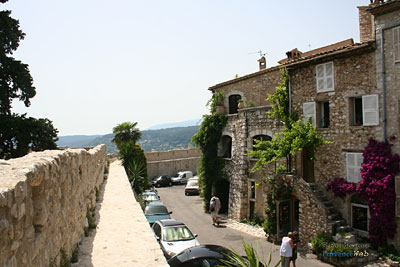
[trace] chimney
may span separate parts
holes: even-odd
[[[259,69],[260,71],[264,69],[266,69],[266,60],[264,56],[263,56],[258,60],[259,64]]]
[[[289,61],[295,59],[300,58],[303,53],[296,48],[294,49],[293,49],[290,51],[286,52],[287,58]]]
[[[374,18],[372,14],[367,10],[370,6],[360,6],[358,7],[359,11],[359,18],[360,38],[360,43],[364,42],[369,41],[374,39]]]

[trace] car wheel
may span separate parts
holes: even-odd
[[[190,194],[187,192],[185,192],[185,195],[188,196]]]
[[[158,182],[156,185],[156,187],[160,187],[161,186]]]
[[[169,186],[172,186],[172,182],[171,183],[170,181]]]

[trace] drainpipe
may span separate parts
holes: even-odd
[[[384,32],[387,30],[400,26],[400,24],[399,24],[384,28],[381,31],[381,58],[382,64],[381,68],[382,78],[382,84],[383,104],[383,110],[384,136],[384,141],[388,140],[387,139],[387,125],[386,96],[386,77],[385,62],[385,58],[384,43],[385,45]]]

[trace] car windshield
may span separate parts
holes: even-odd
[[[143,199],[146,201],[156,201],[160,199],[155,195],[143,195]]]
[[[168,227],[163,229],[163,240],[168,242],[177,241],[191,240],[195,238],[194,237],[190,230],[185,226],[178,226],[176,227]]]
[[[145,210],[145,215],[162,215],[169,214],[167,208],[164,206],[147,206]]]
[[[198,183],[194,181],[189,181],[191,182],[188,182],[187,186],[198,186]]]

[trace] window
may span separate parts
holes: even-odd
[[[256,197],[256,183],[255,181],[251,181],[250,186],[250,193],[251,191],[250,197],[251,199],[255,199]]]
[[[316,66],[316,82],[317,92],[321,92],[332,91],[334,90],[334,75],[333,62],[330,62],[322,64]]]
[[[362,125],[366,126],[377,125],[379,124],[379,104],[378,95],[364,95],[366,96],[351,98],[350,101],[350,125],[354,125],[358,126]]]
[[[273,138],[267,135],[257,135],[253,137],[253,145],[253,150],[256,151],[259,149],[255,147],[254,146],[256,144],[256,140],[265,141],[271,141],[272,139]]]
[[[222,146],[222,147],[220,155],[221,156],[224,158],[231,158],[232,156],[232,138],[230,136],[224,135],[221,140]]]
[[[356,229],[361,231],[368,232],[368,206],[366,205],[352,203],[351,206],[351,214],[352,228]]]
[[[318,102],[318,127],[323,128],[328,128],[330,125],[330,116],[329,101],[325,101],[321,102]]]
[[[394,61],[396,62],[400,62],[400,27],[397,27],[393,29],[393,45]]]
[[[363,161],[363,157],[362,153],[346,153],[346,161],[347,181],[357,183],[362,180],[361,179],[361,172],[360,174],[361,165]]]
[[[315,106],[315,102],[306,102],[308,103],[303,103],[303,109],[304,123],[306,124],[309,118],[311,118],[311,121],[314,126],[316,125],[316,118],[315,113],[316,115]]]
[[[236,94],[234,95],[230,95],[229,98],[229,114],[233,114],[238,113],[238,104],[241,97],[241,96]]]

